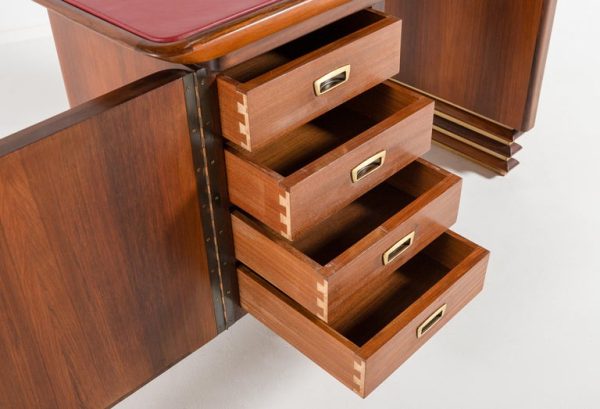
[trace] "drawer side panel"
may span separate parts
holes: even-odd
[[[282,294],[245,267],[240,267],[238,271],[242,307],[252,315],[348,387],[360,393],[364,386],[364,378],[361,371],[364,367],[364,361],[356,357],[355,352],[357,347],[328,327],[318,319],[304,313]]]

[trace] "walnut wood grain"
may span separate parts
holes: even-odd
[[[430,149],[433,108],[431,101],[395,83],[387,82],[374,88],[305,125],[295,129],[262,149],[249,153],[229,145],[225,153],[230,199],[232,203],[249,213],[283,236],[292,240],[317,223],[325,219],[405,166]],[[384,150],[387,154],[382,166],[369,175],[354,183],[351,177],[352,169],[374,155]]]
[[[259,274],[322,320],[335,324],[351,314],[355,306],[347,301],[364,283],[378,276],[388,274],[408,260],[440,235],[455,222],[459,203],[461,183],[459,178],[424,161],[418,160],[329,218],[317,225],[293,242],[287,241],[257,221],[239,211],[233,211],[232,218],[236,258]],[[411,246],[388,265],[384,265],[382,259],[383,253],[411,232],[415,232],[415,238]]]
[[[105,37],[89,28],[74,22],[53,11],[49,11],[49,16],[69,103],[73,107],[98,97],[146,76],[162,70],[185,67],[156,59],[126,47]]]
[[[328,17],[328,11],[353,4],[355,0],[289,0],[280,2],[209,31],[203,32],[180,41],[172,43],[159,43],[146,40],[68,4],[61,0],[35,0],[36,2],[77,23],[87,27],[127,47],[158,58],[167,61],[180,64],[194,64],[211,61],[253,43],[269,37],[307,20],[321,16]],[[322,24],[332,21],[325,17]],[[361,7],[365,6],[365,2],[356,5]],[[366,3],[373,4],[375,0]],[[352,7],[349,11],[356,10]]]
[[[244,266],[238,269],[242,307],[300,351],[362,397],[369,394],[459,311],[482,289],[488,257],[487,251],[451,232],[447,232],[425,249],[409,263],[399,269],[390,283],[390,287],[383,286],[387,297],[379,301],[367,319],[357,319],[353,328],[341,332],[321,321],[286,295]],[[421,338],[417,338],[417,328],[435,311],[443,305],[447,306],[445,315]]]
[[[401,22],[378,12],[365,10],[347,17],[277,49],[223,72],[218,81],[222,133],[225,138],[249,151],[257,150],[279,136],[315,118],[397,73],[399,67]],[[349,79],[344,84],[321,95],[315,95],[314,81],[338,68],[350,65]]]
[[[0,408],[97,408],[110,406],[213,338],[217,333],[193,164],[181,71],[154,75],[0,141],[0,322],[0,357],[3,367],[0,373]]]
[[[386,11],[404,20],[401,70],[397,78],[401,81],[458,106],[505,125],[509,128],[525,131],[533,127],[556,0],[483,0],[475,2],[471,0],[386,0]]]

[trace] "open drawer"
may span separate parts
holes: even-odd
[[[419,159],[310,230],[293,242],[283,239],[274,232],[238,209],[232,213],[232,221],[236,258],[266,279],[323,321],[334,324],[351,314],[357,305],[346,302],[365,283],[392,272],[449,228],[456,220],[459,204],[461,185],[460,178],[423,160]]]
[[[488,257],[488,251],[451,232],[447,232],[393,274],[380,289],[378,296],[366,314],[358,315],[351,325],[341,330],[325,323],[244,266],[238,269],[241,303],[243,308],[347,386],[363,397],[368,395],[465,305],[482,289]]]
[[[222,134],[229,140],[247,150],[252,151],[264,145],[274,138],[312,119],[396,74],[399,70],[401,22],[395,18],[373,10],[363,10],[269,52],[254,58],[223,72],[217,79],[221,118]]]
[[[288,239],[293,240],[303,232],[336,212],[429,150],[431,142],[431,131],[433,116],[433,105],[431,101],[392,81],[388,81],[371,89],[312,121],[299,127],[261,149],[250,153],[229,144],[225,153],[229,194],[231,202]]]

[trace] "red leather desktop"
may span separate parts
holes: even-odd
[[[134,34],[151,41],[165,43],[178,41],[223,24],[264,7],[282,1],[280,0],[237,0],[233,1],[221,0],[172,0],[168,2],[161,0],[64,0],[70,4]]]

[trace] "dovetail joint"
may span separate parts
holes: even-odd
[[[245,94],[239,93],[241,95],[242,101],[237,103],[237,109],[238,113],[242,115],[243,121],[239,121],[239,133],[246,137],[246,143],[242,142],[241,145],[245,150],[251,151],[251,146],[249,124],[248,106],[247,97]]]
[[[284,230],[281,230],[280,233],[289,240],[291,240],[291,231],[290,208],[290,193],[284,190],[283,195],[279,194],[279,203],[284,210],[280,213],[280,221],[284,228]]]
[[[355,385],[353,390],[361,396],[364,396],[365,372],[366,366],[365,360],[356,360],[355,358],[354,365],[354,370],[353,381]]]
[[[322,311],[317,313],[317,316],[324,321],[327,322],[328,318],[328,282],[325,280],[323,280],[323,283],[317,282],[317,292],[319,293],[317,299],[317,307]]]

